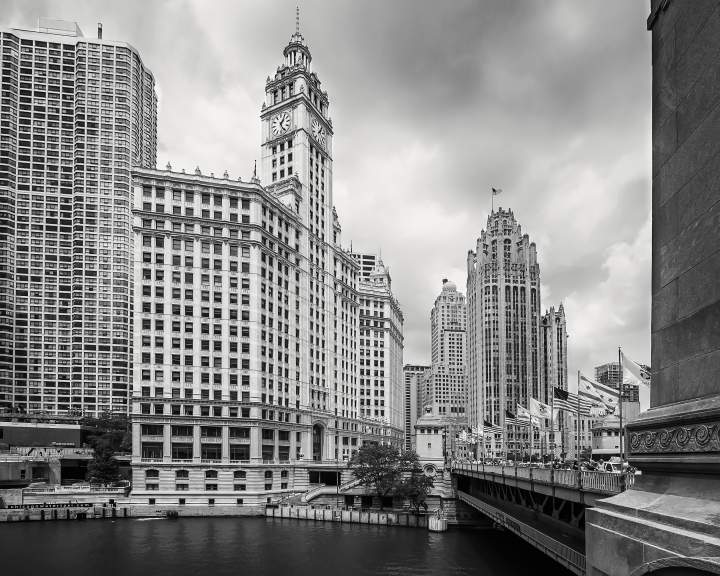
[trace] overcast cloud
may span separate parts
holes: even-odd
[[[495,203],[513,210],[524,231],[537,243],[541,268],[543,309],[564,302],[568,318],[570,375],[616,358],[618,344],[639,361],[650,362],[650,36],[645,27],[649,1],[560,1],[301,1],[301,28],[313,55],[313,65],[330,97],[335,132],[335,200],[346,245],[361,251],[378,251],[391,269],[394,290],[405,312],[405,363],[429,363],[429,312],[445,276],[465,291],[465,258],[485,225],[490,206],[490,186],[505,190]],[[282,61],[282,51],[294,29],[295,2],[184,0],[106,0],[12,0],[3,2],[2,24],[34,26],[39,15],[78,21],[87,36],[95,35],[96,22],[103,21],[104,37],[133,43],[155,75],[160,99],[158,165],[220,173],[249,178],[261,144],[259,116],[266,79]]]

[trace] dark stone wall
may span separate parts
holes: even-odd
[[[653,385],[651,395],[652,407],[718,394],[720,390],[720,0],[652,0],[652,10],[658,17],[651,17],[653,81],[652,108],[653,137],[652,172],[653,179],[652,352]]]

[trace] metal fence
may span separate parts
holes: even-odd
[[[540,483],[608,494],[615,494],[623,491],[632,486],[634,482],[634,474],[630,472],[618,473],[595,471],[584,471],[523,466],[508,466],[462,463],[452,465],[452,472],[471,472],[496,475],[508,479],[520,479]]]

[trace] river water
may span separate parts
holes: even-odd
[[[460,575],[477,574],[487,576],[539,574],[565,575],[569,573],[528,545],[510,534],[489,529],[459,528],[443,533],[431,533],[423,529],[399,528],[258,518],[184,518],[175,520],[143,520],[135,519],[31,522],[0,524],[0,574],[10,576],[217,576],[271,576]]]

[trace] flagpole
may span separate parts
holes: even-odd
[[[619,442],[621,466],[624,461],[624,446],[623,414],[623,387],[624,375],[623,371],[621,347],[618,347],[619,377]]]
[[[576,460],[580,465],[580,388],[580,370],[578,370],[577,391],[577,405],[576,428]]]

